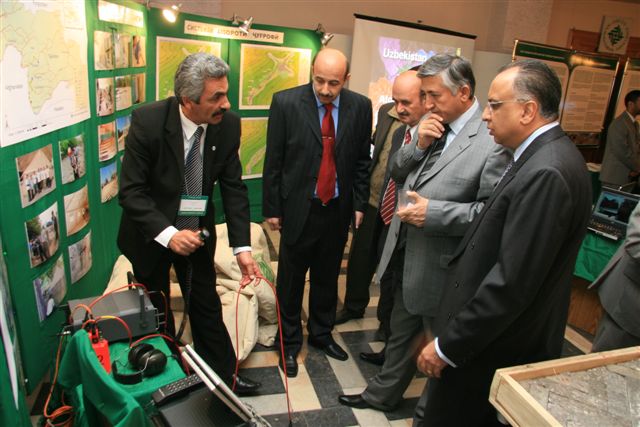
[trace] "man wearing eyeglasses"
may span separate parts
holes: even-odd
[[[513,151],[513,162],[467,232],[449,264],[450,272],[434,327],[435,339],[424,348],[418,358],[418,368],[429,377],[421,402],[426,402],[422,420],[417,413],[414,425],[443,426],[476,426],[499,425],[495,410],[488,401],[491,382],[496,369],[560,357],[568,311],[571,278],[576,257],[590,216],[591,196],[590,180],[583,157],[557,123],[562,86],[554,71],[541,61],[525,60],[506,65],[492,82],[483,118],[497,143]]]
[[[466,59],[451,54],[438,54],[426,61],[418,71],[428,113],[419,123],[417,133],[410,144],[401,147],[390,161],[392,177],[401,193],[406,193],[410,203],[403,202],[402,197],[398,197],[398,209],[391,222],[376,275],[380,278],[389,271],[393,274],[395,286],[391,325],[383,367],[362,394],[342,395],[338,400],[344,405],[359,408],[373,408],[384,411],[393,410],[401,402],[403,394],[417,371],[415,362],[418,349],[431,337],[431,323],[438,310],[441,292],[446,280],[444,262],[454,251],[462,236],[489,196],[504,170],[508,160],[505,150],[494,143],[481,119],[481,109],[474,95],[475,81],[471,65]]]

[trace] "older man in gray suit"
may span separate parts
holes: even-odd
[[[625,109],[610,125],[607,132],[607,141],[600,176],[601,184],[616,187],[629,187],[636,182],[640,173],[640,137],[636,116],[640,115],[640,90],[633,90],[625,95]],[[631,191],[634,188],[626,188]]]
[[[599,324],[592,350],[595,352],[640,345],[640,204],[638,204],[631,214],[628,226],[626,239],[623,245],[619,248],[598,278],[593,282],[592,287],[597,287],[601,302],[605,310]]]
[[[430,114],[419,124],[418,137],[400,149],[392,161],[391,175],[411,201],[405,207],[399,202],[397,214],[392,220],[377,273],[378,278],[388,269],[402,275],[401,286],[397,286],[391,318],[391,335],[388,340],[384,365],[362,394],[339,396],[340,403],[357,408],[373,408],[386,411],[396,408],[415,373],[417,349],[430,338],[430,325],[437,311],[446,275],[444,266],[471,222],[480,210],[504,171],[508,160],[507,151],[495,144],[481,118],[481,109],[474,95],[475,79],[469,62],[464,58],[447,54],[438,54],[426,61],[418,71]]]

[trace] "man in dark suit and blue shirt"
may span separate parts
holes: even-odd
[[[350,223],[353,217],[356,228],[360,225],[368,199],[368,193],[372,115],[371,102],[365,97],[343,87],[349,77],[348,62],[344,54],[334,49],[325,48],[318,53],[313,62],[311,83],[277,93],[273,97],[268,121],[267,144],[263,177],[263,214],[272,230],[281,230],[277,286],[282,322],[282,336],[285,354],[279,365],[287,370],[287,376],[297,376],[297,357],[302,345],[301,310],[306,273],[310,270],[309,316],[308,322],[309,344],[323,350],[328,356],[345,361],[349,356],[334,340],[331,334],[335,322],[337,298],[337,281]]]
[[[153,303],[161,312],[165,306],[161,291],[169,298],[169,271],[173,264],[185,298],[189,298],[189,316],[195,348],[228,385],[232,384],[236,358],[229,335],[223,322],[221,303],[215,289],[216,280],[213,263],[216,241],[212,198],[214,182],[219,181],[230,241],[243,277],[252,278],[257,266],[251,255],[247,190],[241,179],[241,167],[238,154],[240,139],[240,118],[228,110],[228,64],[213,55],[199,53],[188,56],[179,66],[175,76],[174,97],[142,106],[133,111],[131,127],[127,139],[120,180],[119,202],[123,209],[118,238],[118,245],[123,254],[131,261],[136,279],[150,290],[158,291],[150,296]],[[254,391],[260,384],[236,376],[236,392]],[[167,307],[167,326],[170,333],[175,332],[171,310]],[[207,228],[211,234],[208,238],[199,232],[201,228]]]
[[[493,193],[466,233],[450,262],[451,270],[434,325],[435,339],[422,350],[417,361],[419,369],[429,377],[422,399],[427,401],[422,420],[419,413],[413,424],[435,426],[482,426],[498,424],[496,413],[488,401],[490,385],[496,369],[560,357],[567,318],[572,276],[576,257],[586,230],[591,208],[591,186],[584,159],[557,123],[561,93],[560,80],[545,63],[534,60],[523,60],[505,66],[492,83],[483,116],[496,143],[513,150],[513,159]]]

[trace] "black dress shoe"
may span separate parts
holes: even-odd
[[[235,392],[240,395],[246,395],[254,393],[262,386],[260,382],[253,381],[247,378],[242,377],[239,375],[235,375]]]
[[[344,309],[337,313],[336,317],[335,324],[338,325],[345,323],[353,319],[358,319],[363,317],[363,314],[358,314]]]
[[[281,355],[279,363],[280,368],[285,372],[284,368],[286,365],[286,374],[288,378],[296,377],[298,372],[298,365],[297,360],[295,355],[291,354],[285,353],[284,358]],[[283,366],[283,359],[285,364]]]
[[[345,361],[348,360],[348,355],[332,338],[326,343],[319,342],[309,337],[308,343],[313,347],[317,348],[321,350],[328,356],[341,361]]]
[[[379,352],[361,352],[359,356],[362,360],[375,365],[382,366],[385,360],[385,348]]]
[[[340,404],[351,407],[359,409],[364,409],[373,408],[362,396],[361,394],[355,394],[351,395],[340,395],[338,399]]]

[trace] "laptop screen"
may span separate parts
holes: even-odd
[[[630,216],[633,210],[636,206],[640,198],[640,196],[603,187],[593,212],[593,216],[611,221],[622,226],[626,227]]]

